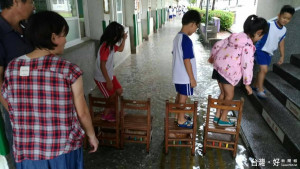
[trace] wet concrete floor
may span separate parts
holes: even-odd
[[[119,66],[115,69],[115,73],[124,90],[123,96],[128,99],[135,99],[146,100],[146,98],[151,98],[151,111],[153,118],[152,124],[153,128],[152,138],[149,155],[146,151],[146,146],[142,144],[127,143],[121,151],[112,147],[99,147],[97,153],[89,154],[84,150],[84,160],[86,169],[111,168],[126,168],[130,169],[149,168],[157,169],[162,168],[170,169],[185,168],[201,169],[208,168],[228,169],[239,168],[251,168],[248,153],[240,137],[236,158],[233,159],[231,152],[224,150],[208,149],[204,157],[202,153],[203,133],[203,124],[206,111],[207,99],[208,95],[212,95],[216,99],[219,93],[219,89],[216,81],[211,79],[212,67],[207,61],[210,51],[204,47],[198,40],[198,35],[195,34],[190,37],[193,40],[198,72],[197,76],[197,86],[194,91],[194,96],[190,98],[190,101],[199,101],[198,114],[199,118],[198,123],[198,128],[196,140],[196,155],[191,157],[190,148],[179,147],[170,148],[168,155],[164,154],[164,128],[165,106],[165,100],[169,99],[174,102],[176,94],[174,86],[172,83],[172,53],[171,55],[173,39],[181,27],[180,20],[176,20],[172,22],[166,22],[162,29],[159,29],[157,33],[153,35],[138,48],[138,54],[129,57]]]

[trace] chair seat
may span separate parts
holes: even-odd
[[[109,122],[105,120],[101,120],[101,117],[99,116],[97,116],[93,118],[92,121],[94,127],[101,126],[101,127],[111,129],[115,129],[116,127],[116,122]]]
[[[147,115],[145,115],[127,114],[126,116],[125,114],[124,121],[124,129],[141,130],[147,130],[148,128],[147,119]],[[151,126],[152,121],[153,117],[151,115],[150,126]]]

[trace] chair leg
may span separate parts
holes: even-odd
[[[124,132],[122,130],[121,134],[120,143],[120,148],[123,149],[124,147]]]

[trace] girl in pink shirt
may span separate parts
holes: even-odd
[[[244,32],[233,34],[227,38],[223,40],[219,41],[213,46],[210,57],[208,61],[213,64],[214,69],[213,73],[212,78],[217,80],[221,92],[218,99],[227,100],[232,100],[234,96],[234,85],[235,87],[243,76],[243,82],[247,91],[249,95],[252,94],[252,90],[250,86],[252,80],[253,72],[255,46],[253,44],[262,38],[264,34],[268,32],[268,25],[266,20],[255,15],[250,15],[246,20],[244,24]],[[216,115],[214,118],[214,122],[221,126],[235,126],[234,122],[232,122],[227,118],[228,110],[223,110],[217,109]]]

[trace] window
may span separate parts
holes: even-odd
[[[123,20],[122,5],[122,0],[117,0],[116,2],[116,6],[117,18],[116,18],[118,23],[123,24]]]
[[[71,44],[77,42],[75,41],[80,41],[82,38],[86,37],[85,30],[84,14],[83,9],[83,1],[86,1],[84,0],[35,0],[35,6],[37,11],[46,10],[51,10],[56,12],[65,18],[69,26],[69,32],[67,36],[67,42],[66,46],[72,46],[67,44]]]

